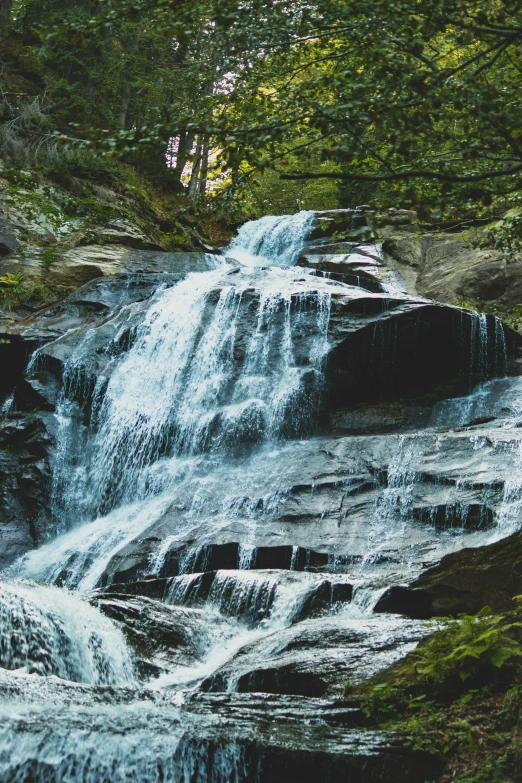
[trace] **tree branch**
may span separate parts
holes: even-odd
[[[337,179],[361,182],[371,182],[392,181],[410,179],[432,179],[445,182],[466,183],[481,181],[493,178],[505,177],[522,171],[522,163],[512,168],[504,171],[495,171],[474,175],[451,175],[438,172],[424,171],[416,171],[396,172],[389,174],[363,174],[333,173],[329,172],[321,173],[294,173],[280,174],[281,179],[290,180],[322,179]]]

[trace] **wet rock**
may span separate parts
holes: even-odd
[[[197,610],[171,606],[159,602],[144,596],[136,597],[114,594],[109,596],[97,596],[92,599],[94,604],[121,627],[128,642],[138,658],[138,664],[142,673],[158,674],[162,671],[172,671],[181,666],[189,666],[201,660],[211,645],[210,632],[207,619]],[[217,617],[213,623],[220,623]]]
[[[463,504],[434,505],[426,507],[413,507],[412,512],[412,519],[425,524],[432,524],[439,530],[446,530],[452,528],[460,528],[472,530],[481,530],[490,528],[495,524],[494,512],[485,504]]]
[[[147,575],[155,553],[167,537],[177,536],[155,570],[158,576],[176,576],[180,571],[195,572],[219,568],[240,568],[240,540],[250,542],[241,552],[241,568],[274,567],[285,569],[351,572],[368,553],[369,537],[382,530],[382,542],[371,561],[376,569],[388,559],[399,560],[406,548],[418,564],[438,561],[442,547],[440,533],[426,510],[434,508],[452,509],[456,526],[447,528],[462,536],[462,517],[455,517],[457,509],[476,508],[475,522],[481,523],[482,508],[497,514],[505,500],[504,486],[516,468],[516,456],[521,436],[520,429],[498,428],[489,430],[449,432],[426,431],[416,434],[363,437],[318,438],[306,443],[288,443],[268,460],[263,459],[262,481],[258,472],[256,458],[232,460],[208,478],[204,502],[197,516],[198,540],[192,534],[182,535],[187,513],[175,500],[135,541],[126,545],[107,566],[104,582],[136,581],[136,574]],[[228,508],[219,510],[222,484],[242,486],[241,497],[234,500],[234,514]],[[481,524],[464,528],[468,543],[484,541]],[[395,525],[402,533],[392,539],[384,534]],[[266,509],[267,498],[277,498],[275,503]],[[216,509],[220,518],[219,529],[215,524]],[[189,530],[195,524],[192,515]]]
[[[472,313],[405,297],[394,298],[387,294],[372,294],[347,286],[346,293],[333,293],[329,332],[330,351],[326,363],[326,394],[323,401],[324,414],[365,402],[396,399],[408,395],[422,395],[443,384],[466,389],[475,378],[474,371],[487,377],[495,372],[498,327],[490,316],[487,322],[488,343],[484,348],[484,364],[468,372],[463,371],[476,337],[477,316]],[[13,325],[4,331],[4,339],[21,341],[33,347],[35,340],[48,343],[39,350],[44,368],[59,374],[89,332],[78,369],[93,387],[98,377],[111,375],[114,356],[128,350],[142,317],[147,298],[160,283],[173,285],[181,279],[181,273],[138,273],[109,281],[105,279],[92,281],[61,303],[32,318]],[[235,373],[240,373],[245,356],[246,337],[251,332],[257,294],[245,291],[241,303],[241,312],[234,345]],[[306,368],[310,340],[314,338],[315,311],[311,299],[309,307],[298,297],[294,297],[295,318],[304,322],[308,308],[312,315],[309,329],[302,325],[294,330],[294,349],[297,364]],[[508,355],[512,355],[522,338],[505,327]],[[215,298],[210,297],[208,309],[210,318]],[[130,303],[143,304],[129,310]],[[216,257],[208,257],[214,265]],[[188,269],[193,260],[187,259]]]
[[[386,291],[385,285],[371,275],[367,274],[360,274],[354,271],[347,273],[334,272],[328,273],[314,270],[313,274],[316,276],[339,282],[374,293],[382,293]]]
[[[337,240],[355,239],[360,241],[363,237],[366,241],[372,237],[373,233],[368,221],[366,214],[363,210],[351,209],[337,209],[317,212],[312,230],[309,236],[309,241],[326,238],[331,240],[333,234]]]
[[[312,697],[322,697],[328,689],[328,683],[315,672],[299,672],[291,665],[276,668],[259,669],[240,676],[234,684],[238,693],[254,693],[258,692],[307,696]],[[213,687],[219,690],[220,678],[216,677]]]
[[[253,546],[249,552],[238,542],[204,545],[193,551],[192,556],[184,556],[182,564],[180,560],[180,550],[174,546],[167,553],[161,572],[161,576],[175,576],[179,573],[196,573],[200,571],[216,571],[220,569],[237,569],[241,567],[251,569],[281,569],[297,571],[322,570],[328,563],[328,554],[315,551],[305,547],[288,545],[280,546]]]
[[[356,684],[385,669],[412,648],[428,631],[413,621],[392,617],[386,622],[383,617],[366,619],[364,623],[340,613],[331,617],[310,619],[273,633],[244,647],[222,667],[204,681],[201,687],[203,691],[213,693],[227,691],[276,693],[318,696],[327,693],[340,693],[346,683]]]
[[[233,618],[251,627],[255,627],[270,617],[276,603],[280,612],[286,612],[288,622],[294,623],[329,612],[352,600],[354,586],[344,581],[321,580],[313,574],[291,571],[265,570],[261,571],[223,570],[160,579],[150,578],[134,582],[109,585],[105,590],[106,594],[118,593],[128,595],[145,596],[163,601],[167,604],[201,608],[206,605],[211,606],[224,616]],[[284,596],[286,606],[281,605]]]
[[[444,556],[437,566],[428,570],[410,585],[417,591],[422,591],[433,607],[431,614],[435,616],[457,615],[461,613],[475,614],[487,605],[495,612],[503,612],[513,608],[512,598],[522,594],[522,533],[518,532],[496,543],[471,549],[466,549]]]
[[[22,774],[33,782],[64,774],[74,777],[78,768],[85,769],[100,783],[117,783],[130,778],[155,783],[168,779],[257,781],[264,783],[314,783],[319,779],[329,783],[345,779],[355,783],[395,783],[399,780],[420,783],[441,773],[440,765],[431,757],[410,751],[395,734],[351,728],[351,711],[338,703],[320,699],[309,700],[295,697],[266,697],[256,694],[189,694],[185,708],[180,708],[156,691],[136,690],[133,702],[131,689],[84,686],[63,681],[22,676],[0,671],[0,691],[7,696],[27,703],[13,714],[12,703],[0,708],[0,772],[4,780],[15,780]]]
[[[24,319],[0,320],[0,362],[5,369],[0,378],[0,401],[12,392],[17,384],[25,383],[26,387],[20,394],[23,409],[38,407],[52,408],[56,400],[55,387],[60,385],[63,366],[70,358],[86,335],[94,327],[99,327],[92,335],[92,355],[86,357],[87,372],[93,372],[92,382],[116,353],[128,349],[133,328],[140,322],[143,312],[138,303],[145,303],[161,285],[172,286],[192,271],[208,271],[221,263],[217,256],[201,253],[136,253],[130,254],[128,268],[135,271],[107,276],[97,273],[89,276],[86,284],[60,302]],[[26,365],[35,348],[40,348],[42,360],[34,372],[23,379]],[[42,386],[42,378],[35,377],[43,370],[48,374]],[[46,345],[61,338],[60,342],[47,350]],[[131,304],[139,305],[131,312],[124,310]],[[27,383],[37,392],[35,398]]]
[[[356,404],[420,396],[442,384],[464,384],[463,391],[469,382],[469,374],[474,372],[469,360],[477,316],[470,312],[447,308],[421,300],[390,298],[385,300],[373,295],[372,299],[333,297],[329,333],[332,348],[328,354],[326,372],[328,397],[327,407],[334,410]],[[487,330],[491,340],[485,350],[489,356],[491,377],[494,373],[496,344],[494,336],[496,325],[493,317],[487,319]],[[510,342],[509,354],[513,355],[514,346],[519,343],[519,338],[510,332],[508,338]],[[462,374],[462,367],[468,367],[466,380]]]
[[[394,586],[387,589],[379,599],[376,604],[373,611],[376,613],[392,613],[401,614],[414,619],[427,619],[433,616],[433,608],[431,599],[426,591],[405,586]]]
[[[353,585],[346,583],[333,583],[327,580],[324,580],[313,587],[304,597],[301,604],[295,613],[292,618],[292,622],[299,622],[305,619],[321,615],[327,611],[331,611],[336,604],[350,603],[353,596]]]
[[[104,593],[109,594],[115,593],[119,595],[127,595],[142,596],[162,601],[167,595],[173,578],[156,578],[151,576],[134,582],[116,583],[109,585],[104,588]]]
[[[49,501],[51,481],[50,461],[51,439],[42,418],[35,414],[12,413],[0,420],[0,569],[8,566],[19,556],[32,549],[43,540],[53,524]]]

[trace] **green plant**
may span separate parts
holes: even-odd
[[[463,690],[470,692],[469,685],[473,686],[482,679],[490,680],[511,659],[522,656],[522,651],[515,635],[522,627],[517,610],[511,618],[493,615],[488,606],[476,615],[460,615],[458,619],[445,619],[443,628],[434,633],[423,642],[389,673],[384,681],[370,683],[359,690],[362,696],[361,708],[366,717],[381,722],[398,715],[414,714],[429,705],[431,699],[461,694]]]
[[[0,277],[0,287],[2,288],[11,294],[20,294],[25,292],[25,289],[23,288],[24,274],[21,270],[13,273],[8,273]]]
[[[457,676],[461,681],[468,680],[484,667],[501,668],[507,661],[516,656],[522,656],[522,651],[517,641],[509,634],[516,628],[522,628],[522,622],[506,622],[505,618],[493,615],[489,607],[484,607],[478,615],[472,616],[463,614],[456,620],[450,621],[445,631],[434,635],[428,645],[420,645],[414,653],[416,675],[421,679],[438,684],[444,683]]]
[[[484,235],[474,243],[476,247],[487,249],[492,248],[501,251],[506,257],[510,258],[522,252],[522,214],[508,214],[505,218],[487,229]]]
[[[43,250],[41,259],[42,265],[45,270],[49,270],[52,265],[55,261],[57,256],[56,248],[53,246],[48,246]]]
[[[506,760],[504,755],[496,759],[484,761],[480,763],[473,769],[456,779],[458,783],[504,783],[506,780]]]

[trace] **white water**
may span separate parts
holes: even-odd
[[[0,667],[48,676],[55,675],[64,679],[96,685],[126,685],[134,683],[134,673],[130,655],[120,630],[85,599],[59,588],[24,582],[1,582],[0,587]]]
[[[264,265],[276,265],[281,267],[294,265],[312,228],[315,213],[311,211],[301,211],[295,215],[277,216],[265,216],[259,220],[246,223],[239,229],[237,237],[233,240],[226,252],[226,256],[236,260],[248,267]]]
[[[134,704],[113,706],[97,705],[91,708],[48,704],[40,707],[16,704],[0,710],[0,779],[6,783],[32,783],[36,781],[59,783],[127,783],[134,781],[145,783],[187,783],[191,781],[212,781],[216,783],[243,780],[247,767],[244,749],[233,741],[217,744],[210,750],[203,739],[199,740],[194,726],[187,726],[187,720],[178,708],[168,704],[157,705],[139,701]]]

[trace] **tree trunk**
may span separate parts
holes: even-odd
[[[0,0],[0,39],[7,37],[9,33],[11,26],[12,20],[11,15],[13,0]]]
[[[199,173],[201,168],[203,148],[203,141],[202,136],[198,136],[196,151],[189,186],[189,198],[195,198],[198,194],[198,187]]]
[[[176,164],[172,170],[174,179],[179,187],[181,187],[181,180],[186,163],[194,142],[195,134],[187,131],[181,131],[176,156]]]
[[[204,135],[200,175],[199,184],[199,194],[203,199],[206,193],[209,163],[210,143],[209,135]]]

